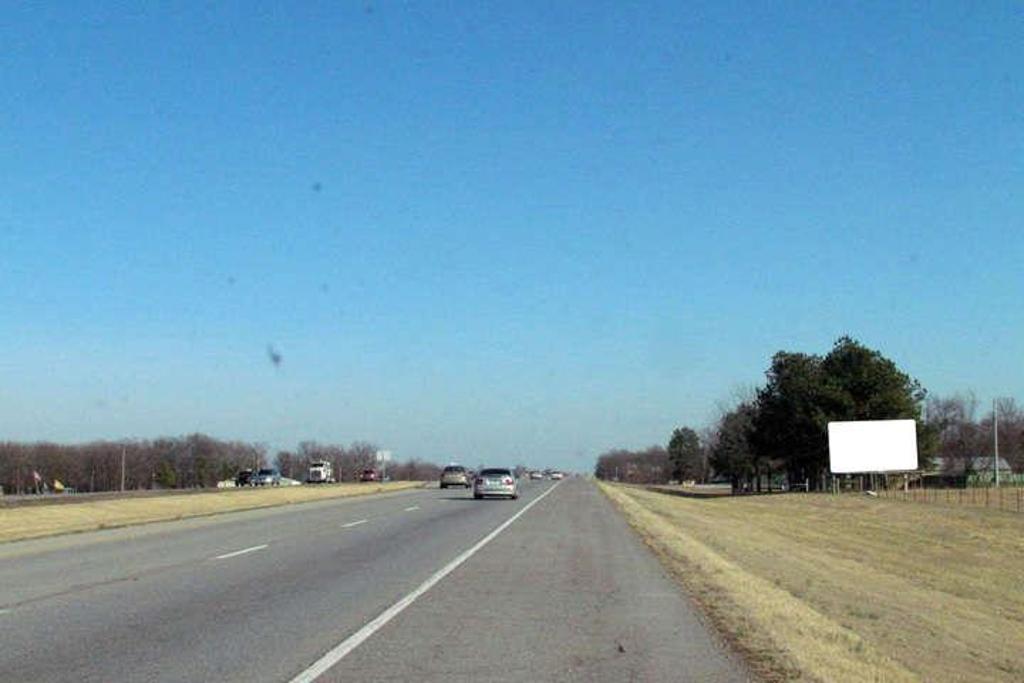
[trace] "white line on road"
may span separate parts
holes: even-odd
[[[411,506],[406,508],[405,507],[404,511],[413,511],[418,510],[421,508],[418,506]]]
[[[363,524],[369,521],[366,519],[356,521],[352,522],[342,525],[342,528],[349,528]]]
[[[214,559],[221,560],[235,557],[260,550],[267,548],[270,544],[264,544],[255,546],[240,550],[216,556]]]
[[[289,683],[311,683],[339,662],[356,648],[412,604],[421,596],[471,557],[561,484],[558,482],[524,507],[478,542],[428,578],[424,583],[392,605],[358,631],[334,647],[307,669],[292,679]]]

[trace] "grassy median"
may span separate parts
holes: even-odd
[[[766,680],[861,681],[1024,681],[1024,516],[1015,513],[918,505],[847,495],[784,495],[703,500],[675,497],[635,488],[601,484],[604,491],[618,505],[633,526],[702,605],[726,637],[734,642]]]
[[[0,542],[164,521],[343,497],[357,496],[420,487],[423,482],[389,482],[380,484],[342,484],[322,486],[297,486],[258,488],[240,490],[224,489],[201,494],[171,495],[154,498],[131,498],[84,502],[72,505],[31,506],[0,510]]]

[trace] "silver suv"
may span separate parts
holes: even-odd
[[[467,471],[465,467],[457,465],[450,465],[445,467],[441,475],[440,482],[440,488],[443,489],[453,486],[457,486],[467,488],[471,486],[470,480]]]

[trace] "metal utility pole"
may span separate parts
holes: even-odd
[[[999,463],[998,430],[997,407],[997,399],[993,399],[993,424],[994,446],[994,454],[993,461],[995,486],[998,488],[1000,484],[999,477]]]
[[[120,492],[125,492],[125,472],[126,450],[125,445],[122,446],[121,463]]]

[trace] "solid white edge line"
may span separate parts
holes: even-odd
[[[563,482],[558,482],[496,528],[470,548],[432,575],[418,587],[385,610],[373,620],[333,648],[308,668],[292,679],[289,683],[311,683],[334,666],[355,649],[408,607],[431,588],[475,554],[531,508],[559,486]]]
[[[368,518],[348,523],[342,525],[342,528],[349,528],[357,526],[368,522]]]
[[[216,556],[214,559],[220,560],[234,557],[253,552],[267,548],[270,544],[264,544],[256,546]]]

